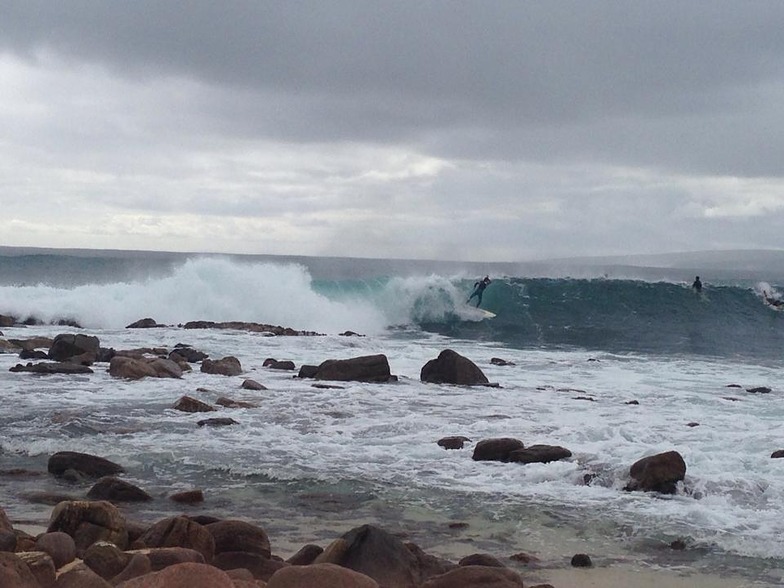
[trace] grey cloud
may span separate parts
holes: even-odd
[[[240,136],[308,142],[336,140],[410,144],[441,154],[477,158],[553,160],[575,158],[747,175],[776,173],[776,163],[754,133],[772,128],[760,119],[744,130],[742,117],[784,70],[783,4],[779,2],[655,2],[628,1],[470,2],[465,1],[341,2],[109,2],[85,0],[65,3],[5,0],[0,21],[0,47],[32,57],[43,50],[94,63],[131,78],[183,77],[212,88],[205,96],[192,95],[193,107],[202,109],[203,124]],[[720,140],[723,136],[739,142],[738,150]],[[685,129],[692,142],[680,140],[677,129]]]

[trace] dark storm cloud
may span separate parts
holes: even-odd
[[[205,92],[191,98],[206,127],[240,136],[302,142],[359,141],[408,144],[445,157],[591,161],[739,175],[781,175],[779,154],[784,148],[776,130],[781,127],[782,72],[784,68],[784,2],[466,2],[453,0],[437,2],[133,2],[24,0],[16,2],[0,1],[0,49],[34,60],[44,52],[103,66],[115,74],[143,82],[163,77],[184,78],[205,86]]]

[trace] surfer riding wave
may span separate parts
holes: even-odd
[[[468,304],[475,296],[477,299],[476,307],[478,308],[481,305],[483,293],[486,288],[491,282],[491,281],[487,275],[484,278],[476,282],[475,282],[473,291],[466,302]]]

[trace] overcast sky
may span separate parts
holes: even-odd
[[[0,0],[0,245],[507,261],[567,256],[784,247],[784,1],[766,1],[523,1],[222,1]]]

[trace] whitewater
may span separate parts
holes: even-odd
[[[205,488],[204,512],[256,519],[294,550],[317,535],[333,537],[358,523],[373,521],[404,532],[427,550],[446,555],[483,550],[499,554],[532,551],[550,566],[579,551],[655,566],[679,565],[738,574],[761,586],[778,585],[784,577],[784,460],[770,458],[784,443],[780,349],[784,316],[763,303],[762,290],[777,294],[777,284],[739,280],[707,281],[702,297],[690,290],[688,281],[650,281],[620,277],[536,277],[494,272],[482,305],[499,316],[481,321],[463,305],[477,276],[455,268],[392,272],[388,267],[321,260],[317,270],[301,260],[264,261],[214,257],[134,260],[133,267],[88,257],[81,259],[82,275],[54,271],[75,262],[52,263],[51,280],[41,279],[41,259],[5,260],[10,277],[0,278],[0,313],[36,324],[1,328],[5,339],[82,332],[99,337],[102,347],[125,349],[189,344],[214,358],[235,355],[246,372],[237,379],[191,371],[180,380],[120,381],[109,376],[104,365],[96,364],[94,375],[42,377],[8,371],[21,360],[14,354],[0,354],[0,395],[5,409],[0,417],[0,471],[45,469],[48,456],[63,449],[101,455],[126,466],[126,478],[157,498],[153,503],[123,507],[145,521],[180,511],[163,497],[179,490]],[[386,354],[397,384],[342,383],[327,390],[262,365],[270,357],[300,365],[379,353]],[[0,503],[12,518],[44,525],[52,506],[41,501],[41,493],[79,495],[88,489],[43,477],[22,478],[0,475]],[[642,457],[670,450],[681,452],[687,465],[686,479],[675,496],[624,492],[630,465]],[[547,464],[474,463],[470,455],[477,440],[513,436],[528,445],[542,443],[570,448],[573,458]],[[497,387],[471,388],[422,384],[418,376],[423,365],[447,347],[474,361]],[[212,415],[231,416],[240,424],[213,430],[195,425],[204,415],[183,414],[171,408],[186,393],[213,405],[220,395],[255,403],[256,409],[223,409]],[[190,320],[249,321],[323,333],[314,337],[272,337],[259,333],[177,327]],[[471,439],[464,450],[446,451],[436,444],[438,438],[459,434]],[[139,330],[124,327],[146,316],[168,327]],[[253,392],[239,387],[248,376],[268,388]],[[674,556],[669,544],[682,540],[688,548]],[[77,322],[81,328],[50,325],[61,318]],[[468,531],[454,532],[449,523],[469,522]]]

